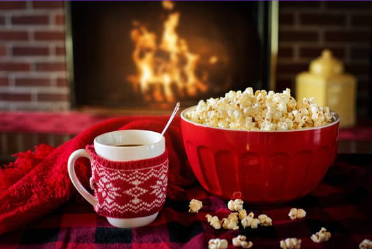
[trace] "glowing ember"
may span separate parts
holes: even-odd
[[[167,102],[174,102],[176,93],[178,97],[190,96],[195,97],[198,93],[205,92],[208,88],[205,76],[202,81],[196,74],[199,59],[199,55],[190,52],[186,41],[178,36],[176,29],[179,23],[180,13],[173,11],[174,3],[170,1],[163,1],[162,6],[167,11],[167,18],[163,25],[164,30],[159,44],[157,44],[157,35],[149,30],[143,25],[137,22],[133,23],[134,27],[131,33],[131,37],[135,44],[135,48],[132,55],[134,61],[137,69],[137,74],[127,78],[134,86],[136,92],[141,92],[146,101]],[[218,60],[217,56],[212,56],[209,60],[209,64],[215,64]]]

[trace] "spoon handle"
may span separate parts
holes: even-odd
[[[168,128],[170,124],[174,118],[180,107],[180,102],[177,102],[177,103],[173,112],[171,116],[163,130],[161,134],[161,138],[163,136],[165,132]]]

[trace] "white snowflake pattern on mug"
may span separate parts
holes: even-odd
[[[150,193],[152,194],[156,194],[154,195],[158,197],[159,198],[163,198],[166,191],[167,182],[167,178],[165,174],[163,174],[159,177],[161,178],[157,181],[156,180],[156,184],[151,186],[151,188],[154,190]]]
[[[112,183],[105,177],[101,177],[103,178],[100,178],[97,184],[97,191],[101,193],[102,197],[106,200],[103,200],[109,204],[114,201],[117,196],[121,196],[117,191],[121,190],[120,189],[119,187],[114,187]]]

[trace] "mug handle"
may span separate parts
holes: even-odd
[[[70,155],[70,156],[68,160],[68,171],[70,179],[74,186],[78,191],[91,205],[96,206],[98,203],[98,199],[96,198],[87,191],[76,176],[75,167],[75,163],[77,159],[81,157],[85,157],[89,159],[92,164],[93,160],[89,153],[84,149],[80,149],[75,151]]]

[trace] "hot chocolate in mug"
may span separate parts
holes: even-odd
[[[93,205],[95,211],[101,216],[105,216],[110,224],[116,227],[125,228],[144,226],[149,224],[156,219],[158,213],[164,204],[166,196],[168,177],[168,157],[165,145],[165,138],[156,132],[144,130],[121,130],[107,133],[97,136],[94,140],[94,145],[89,145],[84,149],[77,150],[70,155],[68,162],[68,170],[69,176],[73,184],[78,191],[89,203]],[[85,157],[89,159],[91,164],[92,174],[90,181],[90,185],[94,192],[94,196],[89,193],[83,186],[78,179],[75,172],[75,161],[80,157]]]

